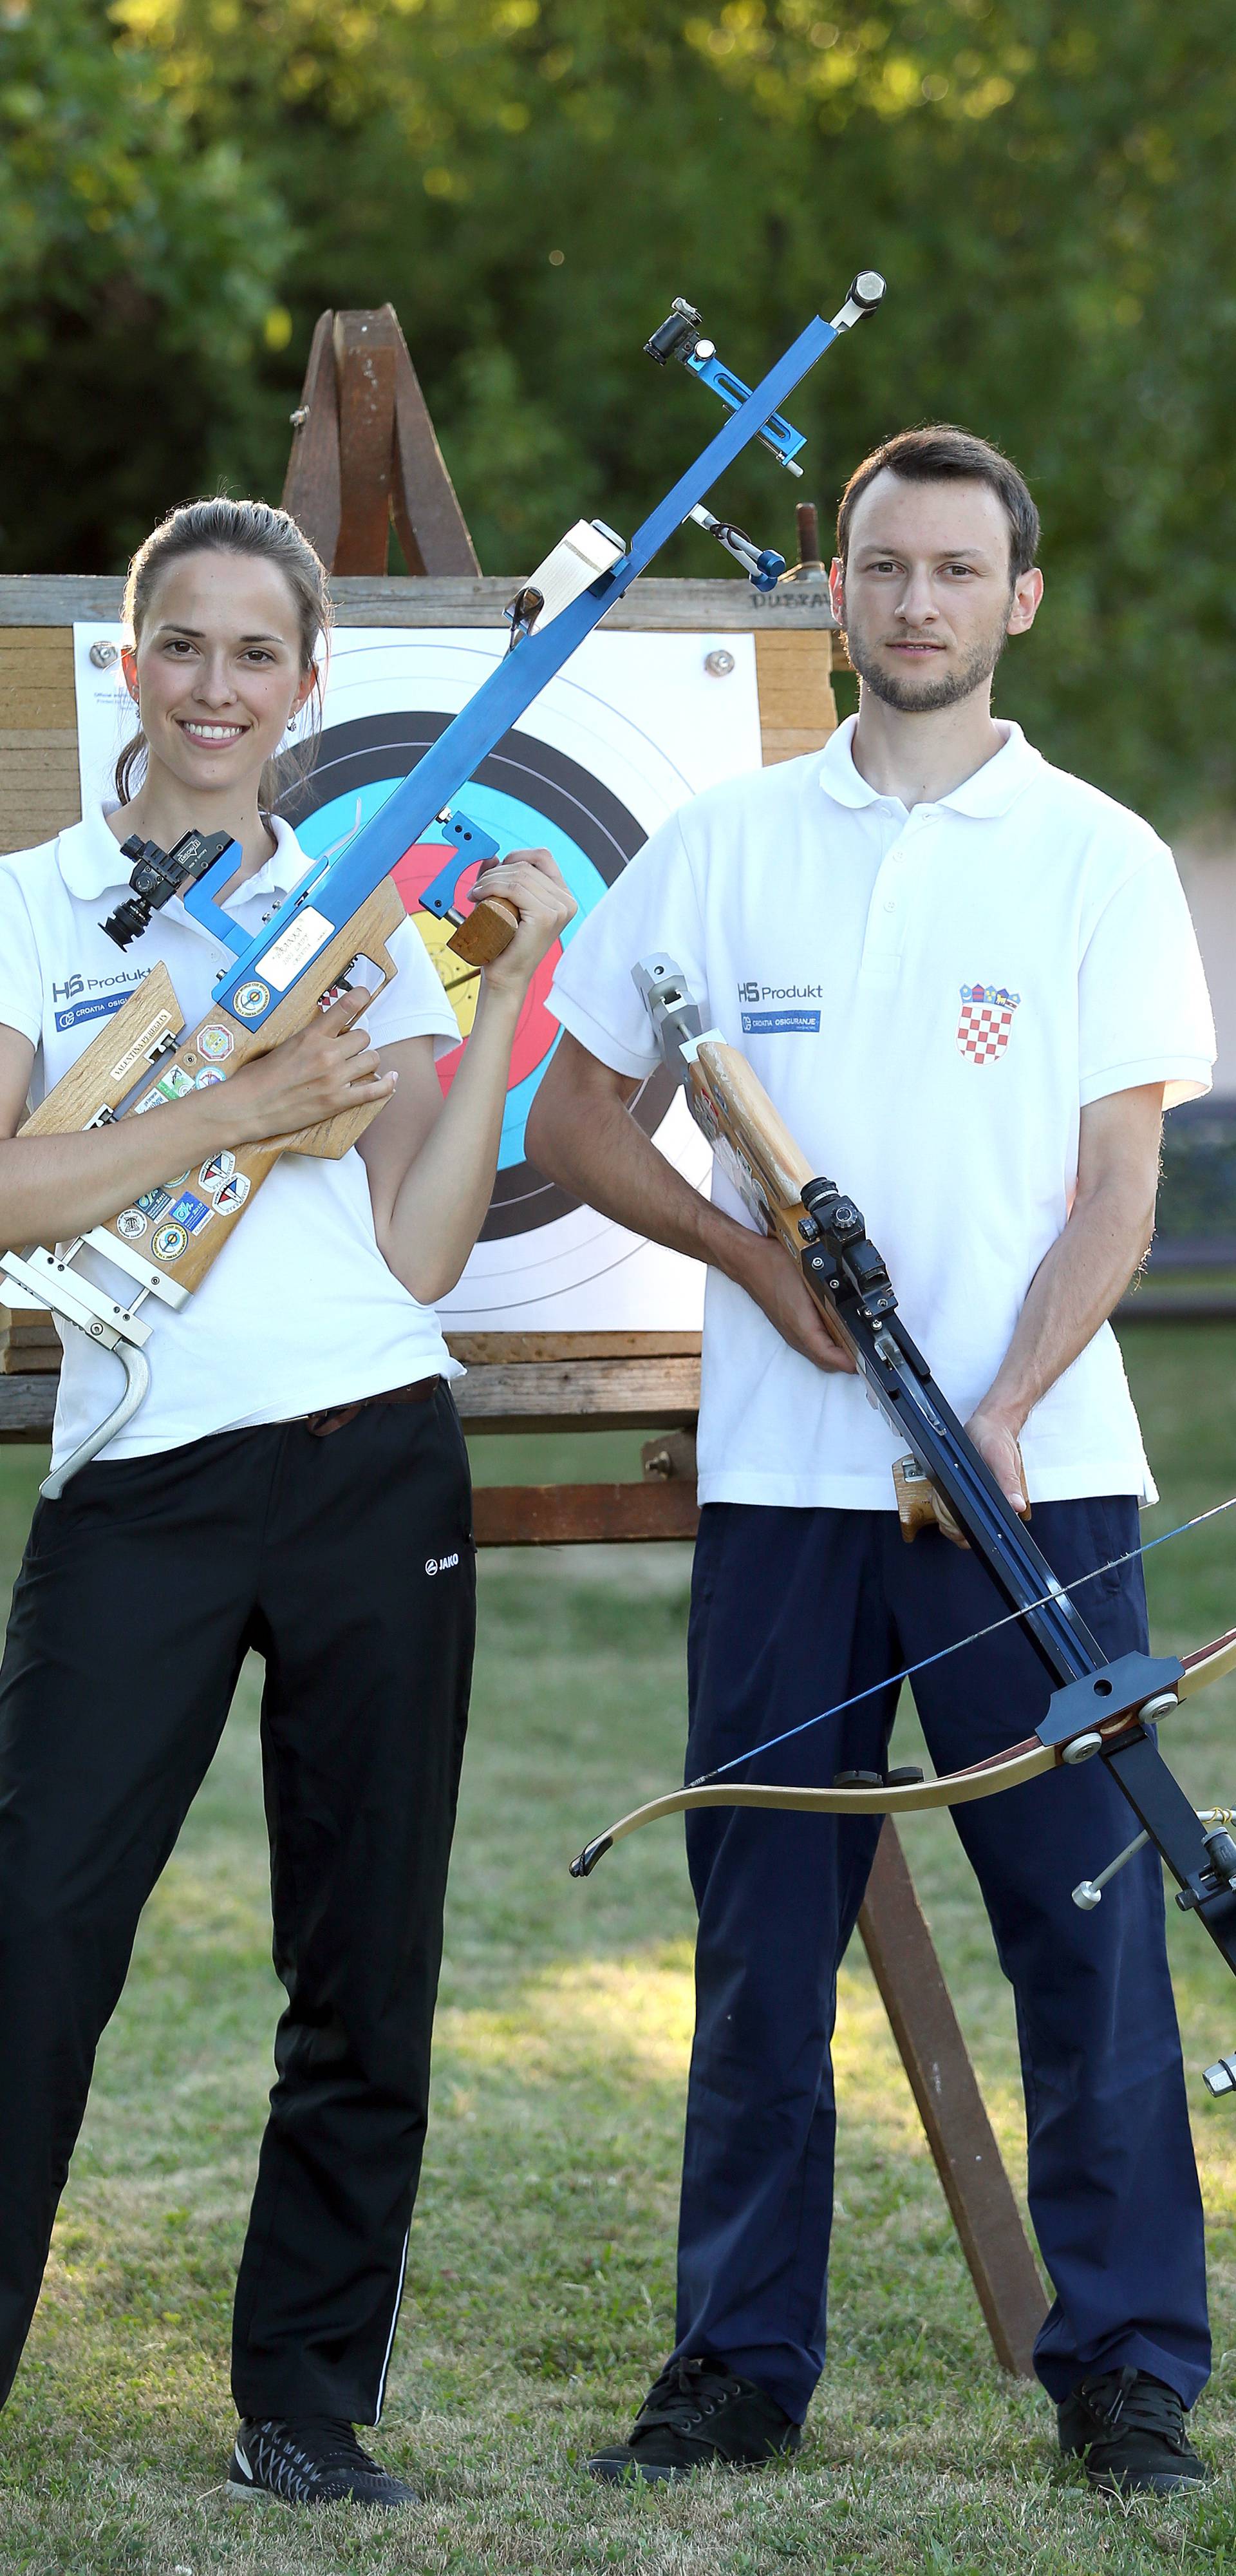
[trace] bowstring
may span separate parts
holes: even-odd
[[[1166,1531],[1109,1560],[1067,1584],[1053,1586],[1053,1591],[1017,1610],[1010,1611],[965,1636],[752,1747],[686,1784],[693,1789],[711,1784],[741,1766],[862,1702],[900,1685],[948,1657],[1022,1620],[1027,1613],[1048,1605],[1062,1593],[1069,1595],[1108,1572],[1143,1557],[1172,1539],[1189,1532],[1236,1507],[1236,1494]]]

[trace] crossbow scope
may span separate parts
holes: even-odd
[[[119,948],[126,949],[149,925],[153,913],[206,873],[226,851],[233,837],[227,832],[205,835],[191,829],[168,854],[156,843],[134,836],[122,843],[122,855],[134,862],[130,882],[131,893],[100,926]]]

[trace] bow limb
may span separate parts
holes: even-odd
[[[838,1788],[749,1783],[715,1782],[674,1791],[642,1805],[587,1845],[571,1864],[572,1876],[586,1877],[611,1845],[644,1826],[672,1814],[713,1807],[740,1807],[835,1815],[901,1815],[975,1801],[1014,1787],[1057,1766],[1061,1751],[1032,1737],[985,1761],[932,1781],[870,1788]]]
[[[1222,1678],[1236,1668],[1236,1628],[1232,1628],[1218,1639],[1182,1658],[1183,1672],[1175,1687],[1178,1699],[1183,1700],[1198,1690]]]
[[[1013,1788],[1055,1767],[1063,1758],[1065,1746],[1045,1746],[1034,1736],[985,1761],[928,1782],[869,1788],[837,1788],[717,1781],[668,1793],[631,1811],[605,1833],[591,1841],[570,1865],[572,1876],[586,1877],[614,1843],[648,1824],[677,1813],[724,1806],[836,1815],[903,1815],[973,1802]],[[1182,1660],[1183,1670],[1174,1690],[1178,1701],[1236,1670],[1236,1627]],[[1128,1727],[1133,1711],[1125,1709],[1097,1729],[1104,1737],[1116,1737]]]

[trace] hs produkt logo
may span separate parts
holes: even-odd
[[[53,999],[55,1003],[72,1001],[86,992],[107,991],[121,986],[134,985],[143,980],[146,970],[129,969],[105,976],[84,976],[79,972],[72,973],[65,981],[53,983]]]
[[[822,985],[802,986],[795,984],[782,987],[775,987],[750,979],[738,984],[737,991],[740,1002],[748,1005],[767,1003],[820,1001],[822,997]]]

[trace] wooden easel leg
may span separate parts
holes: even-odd
[[[1000,2366],[1017,2376],[1033,2377],[1033,2342],[1048,2310],[1038,2272],[895,1827],[885,1820],[858,1926],[906,2071]]]

